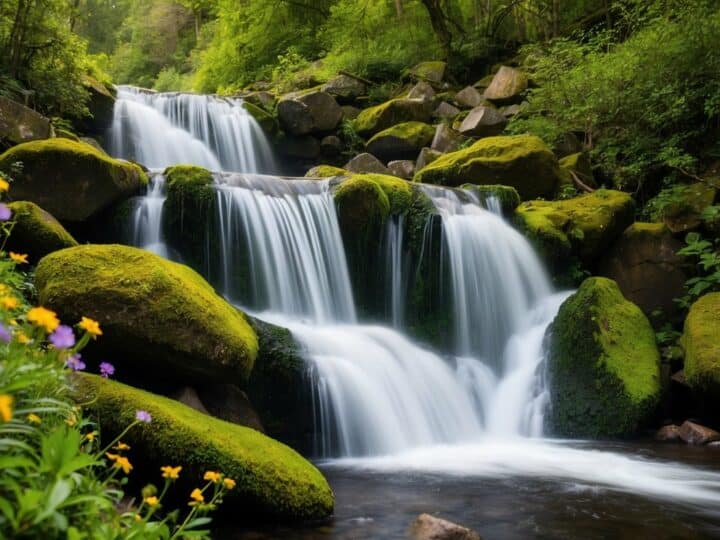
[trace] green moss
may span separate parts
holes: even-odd
[[[37,204],[61,221],[84,221],[122,199],[134,194],[147,183],[147,177],[140,167],[129,162],[113,159],[88,144],[61,138],[54,138],[20,144],[0,155],[0,171],[10,171],[13,164],[20,161],[23,165],[22,173],[12,175],[15,179],[10,196],[16,200],[28,200]]]
[[[268,112],[254,104],[244,100],[242,106],[258,123],[265,133],[272,135],[278,133],[278,124],[276,118]]]
[[[131,374],[132,370],[123,367],[125,363],[141,366],[143,376],[188,377],[210,381],[241,382],[249,377],[258,349],[257,337],[242,315],[217,294],[201,276],[186,266],[171,262],[146,251],[119,245],[84,245],[55,252],[43,258],[37,268],[36,285],[41,304],[57,311],[62,320],[72,324],[84,315],[98,320],[104,329],[104,335],[97,345],[102,353],[118,358],[120,373]]]
[[[359,178],[369,180],[378,184],[387,197],[389,204],[389,214],[400,214],[406,212],[410,206],[412,195],[412,191],[411,184],[407,181],[393,176],[374,173],[366,173],[364,174],[356,174],[351,178]]]
[[[81,141],[80,140],[78,136],[70,131],[63,129],[57,128],[56,127],[55,132],[56,137],[68,139],[77,142]]]
[[[586,264],[590,264],[598,258],[604,249],[632,223],[634,218],[634,202],[630,194],[618,191],[601,189],[589,194],[570,199],[558,201],[529,201],[521,204],[516,211],[516,220],[521,228],[535,243],[550,264],[556,262],[571,253],[577,256]]]
[[[537,137],[529,135],[515,135],[483,138],[467,148],[443,155],[416,173],[414,180],[418,182],[455,186],[467,183],[482,185],[487,184],[500,184],[515,187],[523,199],[549,196],[555,192],[560,180],[560,169],[552,151]]]
[[[720,341],[717,336],[720,331],[720,293],[709,293],[698,299],[691,307],[684,325],[684,332],[681,340],[681,344],[685,352],[685,359],[684,370],[687,382],[693,390],[704,397],[709,398],[712,406],[716,406],[720,401]]]
[[[516,189],[512,187],[503,185],[485,185],[463,184],[461,188],[475,194],[482,203],[491,198],[495,198],[499,203],[504,216],[511,216],[515,210],[520,204],[520,197]]]
[[[315,178],[327,178],[337,176],[347,176],[351,174],[347,170],[329,165],[319,165],[314,167],[307,171],[304,177]]]
[[[225,422],[196,411],[178,402],[92,375],[81,375],[76,380],[76,398],[99,422],[104,440],[109,441],[134,420],[137,409],[151,413],[152,423],[136,425],[122,439],[132,447],[127,455],[135,467],[132,476],[154,483],[160,482],[159,467],[165,465],[181,465],[183,470],[177,485],[172,488],[172,492],[188,492],[197,485],[206,470],[217,470],[236,480],[238,486],[226,494],[222,509],[236,518],[255,519],[261,517],[271,521],[295,521],[321,519],[332,514],[334,502],[333,494],[322,474],[311,464],[290,448],[252,429]]]
[[[381,139],[390,137],[401,140],[405,144],[410,147],[419,150],[430,143],[436,130],[431,126],[423,122],[411,121],[397,124],[374,135],[368,142],[368,146]]]
[[[564,302],[548,331],[549,349],[547,371],[552,403],[548,421],[554,433],[566,436],[600,437],[634,434],[653,411],[659,400],[660,392],[660,357],[651,325],[639,308],[625,299],[614,281],[604,278],[591,278],[584,281],[578,291]]]
[[[36,264],[41,258],[50,253],[64,248],[76,246],[77,242],[68,232],[54,217],[32,202],[24,201],[16,201],[8,205],[12,212],[15,223],[12,232],[7,241],[6,250],[14,251],[28,254],[31,264]]]
[[[417,121],[422,122],[429,120],[431,112],[429,102],[424,102],[420,100],[397,98],[388,101],[377,106],[368,108],[363,110],[354,121],[355,130],[362,136],[368,136],[386,129],[400,123]]]
[[[343,231],[352,235],[364,237],[372,230],[382,225],[390,212],[390,204],[388,196],[376,180],[366,177],[369,175],[355,175],[339,185],[335,192],[334,200],[337,207],[340,224]]]
[[[412,70],[412,74],[418,78],[434,82],[438,82],[442,81],[447,65],[445,61],[426,61],[416,65]]]

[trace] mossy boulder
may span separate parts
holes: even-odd
[[[298,521],[322,519],[332,514],[334,502],[333,493],[321,473],[310,463],[292,449],[252,429],[223,421],[204,414],[178,402],[93,375],[79,375],[74,382],[76,399],[100,425],[104,440],[110,441],[134,421],[137,409],[147,411],[152,417],[152,423],[137,425],[122,437],[131,448],[126,454],[135,468],[131,475],[156,484],[161,481],[159,468],[164,465],[183,466],[180,478],[170,493],[188,493],[200,482],[206,470],[220,471],[237,482],[236,487],[227,493],[221,510],[234,519],[278,521]]]
[[[493,210],[496,204],[504,216],[508,217],[512,216],[515,210],[520,204],[520,196],[515,188],[503,185],[484,185],[480,186],[471,184],[465,184],[460,187],[475,195],[482,204],[487,208]]]
[[[15,223],[11,234],[8,238],[6,246],[7,250],[23,253],[27,253],[31,264],[37,264],[41,258],[50,253],[69,247],[78,246],[77,242],[67,230],[50,214],[32,202],[26,201],[16,201],[8,205],[12,212]]]
[[[408,159],[415,159],[422,148],[429,145],[433,139],[435,132],[435,128],[423,122],[407,122],[395,125],[376,134],[369,140],[366,146],[368,152],[385,161]]]
[[[550,392],[550,409],[546,418],[550,431],[556,435],[571,437],[610,437],[631,435],[638,430],[653,412],[660,399],[660,356],[655,339],[655,334],[648,320],[638,307],[625,299],[614,281],[604,278],[589,278],[583,282],[579,289],[562,304],[557,316],[546,333],[548,355],[546,370]]]
[[[521,204],[516,211],[516,220],[521,228],[541,252],[548,263],[556,263],[571,254],[577,256],[585,265],[592,265],[610,244],[633,222],[635,205],[629,193],[601,189],[589,194],[567,200],[551,201],[528,201]]]
[[[319,165],[310,169],[306,172],[305,177],[310,178],[327,178],[337,176],[346,176],[352,174],[344,169],[337,167],[329,165]]]
[[[488,184],[501,184],[514,187],[524,200],[552,195],[556,190],[560,180],[560,172],[557,160],[551,150],[538,137],[526,135],[488,137],[480,140],[467,148],[446,154],[417,172],[413,180],[419,182],[450,186],[457,186],[468,183],[481,185]]]
[[[243,101],[242,106],[254,119],[260,126],[265,133],[272,136],[276,134],[278,130],[278,122],[274,116],[260,107],[248,101]]]
[[[0,171],[10,171],[13,164],[20,161],[23,165],[22,172],[12,176],[16,179],[9,195],[15,200],[28,200],[37,204],[61,221],[83,222],[116,203],[138,192],[147,182],[147,177],[140,167],[128,162],[111,158],[86,143],[59,138],[22,143],[0,155]]]
[[[370,136],[398,124],[408,122],[429,122],[433,111],[432,102],[421,99],[397,98],[363,110],[354,121],[355,130],[362,136]]]
[[[685,358],[684,371],[687,384],[708,403],[708,408],[717,408],[720,403],[720,340],[718,336],[720,332],[720,293],[710,293],[703,296],[692,304],[685,322],[681,344],[685,352]]]
[[[146,251],[121,245],[84,245],[55,252],[42,259],[37,268],[35,281],[40,303],[57,311],[62,320],[72,323],[85,316],[98,320],[105,333],[97,342],[97,352],[115,360],[119,378],[131,377],[193,380],[199,382],[244,382],[250,374],[258,351],[257,337],[242,314],[221,298],[201,276],[187,266],[171,262]]]
[[[426,61],[418,64],[412,68],[411,75],[418,79],[429,81],[435,83],[439,83],[443,81],[447,67],[447,63],[443,61]]]
[[[89,116],[75,121],[75,128],[82,132],[102,135],[111,126],[113,118],[116,98],[116,90],[111,84],[102,82],[86,74],[83,77],[82,82],[89,95],[89,99],[87,104],[89,112]]]

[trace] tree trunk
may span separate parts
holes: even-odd
[[[402,20],[403,16],[403,7],[402,0],[395,0],[395,5],[396,13],[398,20]]]
[[[429,15],[432,28],[443,50],[445,56],[445,60],[450,60],[452,56],[452,35],[446,23],[446,18],[444,13],[440,4],[440,0],[422,0],[422,3],[425,7]]]

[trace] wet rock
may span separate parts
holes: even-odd
[[[284,156],[292,158],[308,160],[314,160],[320,156],[321,151],[320,142],[314,137],[310,135],[303,135],[305,136],[284,137],[279,144],[280,151]]]
[[[343,168],[348,171],[355,173],[369,173],[390,174],[389,169],[375,156],[369,153],[362,153],[350,160]]]
[[[393,176],[409,180],[411,179],[414,173],[415,169],[415,163],[411,160],[396,160],[388,163],[388,168]]]
[[[11,145],[10,146],[34,140],[46,139],[52,136],[52,127],[49,119],[45,117],[33,110],[15,101],[0,96],[0,143],[5,143]]]
[[[680,427],[676,425],[667,425],[660,428],[656,433],[654,438],[659,441],[664,442],[677,442],[681,440],[680,433]]]
[[[462,122],[458,131],[464,135],[479,137],[489,137],[501,134],[507,124],[507,119],[495,109],[483,106],[478,106],[472,110]]]
[[[441,119],[450,120],[454,119],[461,111],[456,107],[450,104],[445,101],[442,101],[433,112],[433,117]]]
[[[322,90],[333,96],[341,104],[346,104],[353,103],[359,97],[365,94],[367,89],[365,83],[355,78],[346,75],[340,74],[323,85]]]
[[[449,521],[426,514],[422,514],[411,524],[409,533],[412,540],[481,540],[481,537],[475,531]]]
[[[340,138],[334,135],[329,135],[320,140],[320,146],[322,154],[326,156],[335,157],[341,153],[343,146],[342,142]]]
[[[472,86],[467,86],[455,95],[455,101],[461,108],[470,109],[477,107],[483,102],[483,95]]]
[[[716,441],[720,441],[720,433],[710,428],[687,420],[679,427],[679,435],[682,440],[691,445],[704,445]]]
[[[410,91],[407,96],[410,99],[421,99],[427,101],[433,100],[435,96],[435,92],[431,85],[426,82],[422,81],[416,84]]]
[[[426,166],[433,162],[437,159],[442,155],[441,153],[428,147],[422,148],[415,164],[415,170],[420,170]]]
[[[301,135],[326,132],[335,128],[341,120],[342,112],[335,98],[326,92],[317,91],[294,97],[282,99],[278,105],[278,118],[283,129],[288,133],[294,135]]]
[[[528,88],[528,77],[521,71],[513,67],[502,66],[495,75],[491,83],[486,89],[484,94],[485,98],[499,104],[509,104],[517,102],[522,99],[522,93]]]
[[[442,153],[452,152],[458,150],[463,143],[468,139],[453,129],[447,124],[442,123],[437,126],[431,145],[432,149]]]

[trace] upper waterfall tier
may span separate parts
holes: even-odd
[[[178,93],[155,93],[137,88],[122,86],[118,90],[113,122],[108,134],[108,149],[113,156],[134,160],[150,168],[161,168],[181,163],[193,164],[213,170],[222,170],[253,173],[275,173],[276,169],[271,149],[263,131],[253,117],[243,108],[241,99]]]

